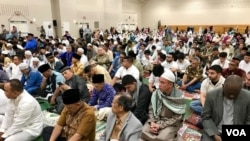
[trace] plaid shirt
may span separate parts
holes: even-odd
[[[197,78],[198,79],[197,82],[201,81],[203,78],[202,73],[203,75],[203,68],[200,66],[196,67],[198,68],[193,68],[192,65],[189,65],[186,69],[185,73],[187,76],[187,81],[191,81],[193,78]]]

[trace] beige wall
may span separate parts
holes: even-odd
[[[193,24],[195,25],[206,24],[250,24],[250,18],[246,18],[250,10],[250,0],[191,0],[187,1],[181,0],[144,0],[142,8],[142,26],[149,26],[152,28],[157,28],[157,23],[160,19],[162,25],[166,24],[167,25],[182,25]]]
[[[94,29],[94,22],[98,20],[100,29],[108,29],[112,26],[116,27],[120,24],[133,23],[140,27],[149,27],[153,29],[157,28],[157,24],[160,19],[162,25],[184,25],[191,24],[189,25],[214,24],[250,24],[250,18],[246,18],[250,10],[250,0],[189,0],[188,2],[183,0],[0,0],[1,5],[0,10],[0,23],[6,25],[8,29],[9,27],[8,19],[12,16],[14,10],[20,8],[26,12],[28,21],[34,18],[37,20],[31,24],[29,22],[29,31],[39,35],[39,27],[45,23],[52,22],[53,19],[56,19],[58,24],[57,29],[59,37],[62,35],[66,25],[68,25],[68,29],[73,37],[78,37],[78,31],[81,23],[89,23],[91,29]],[[12,20],[27,20],[21,16],[18,17],[14,16]],[[12,10],[12,14],[8,13],[8,11]]]
[[[43,24],[43,21],[51,21],[52,23],[51,7],[50,0],[0,0],[1,7],[0,8],[0,22],[1,24],[5,24],[7,29],[10,29],[8,20],[14,13],[14,11],[24,11],[24,16],[15,16],[10,20],[15,20],[28,21],[29,27],[29,32],[33,32],[34,34],[39,35],[40,32],[39,31],[40,26]],[[33,19],[33,18],[37,19],[31,25],[30,21],[34,20]]]
[[[69,0],[60,0],[60,4],[61,22],[69,22],[70,28],[70,32],[73,36],[78,37],[79,35],[78,31],[79,29],[80,23],[89,23],[91,29],[93,30],[94,28],[94,22],[97,21],[99,22],[99,28],[102,29],[110,28],[111,26],[115,26],[121,21],[122,11],[122,0]],[[84,16],[87,19],[83,19]]]

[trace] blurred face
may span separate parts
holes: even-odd
[[[69,46],[68,47],[67,45],[66,50],[69,54],[72,50],[73,49]]]
[[[70,112],[69,113],[73,115],[78,112],[79,109],[81,104],[79,103],[81,102],[76,102],[78,103],[69,104],[65,104],[65,108],[68,108],[66,109]]]
[[[93,83],[94,88],[98,91],[101,91],[103,89],[104,85],[104,83]]]
[[[133,84],[129,84],[125,86],[126,90],[131,94],[135,92],[137,85],[136,81],[135,83],[134,81]]]
[[[234,61],[231,61],[229,64],[229,70],[234,70],[238,68],[238,64],[240,64]]]
[[[199,66],[199,62],[197,60],[193,59],[191,63],[192,68],[197,68]]]
[[[209,79],[213,82],[217,82],[219,80],[220,76],[220,74],[219,74],[214,70],[209,69],[208,71],[208,75]]]
[[[32,56],[30,55],[25,54],[25,58],[28,59]]]
[[[51,73],[51,70],[50,69],[42,73],[45,78],[49,78]]]
[[[47,53],[45,52],[47,51],[43,48],[44,49],[40,49],[40,53],[43,54]]]
[[[130,64],[127,59],[124,59],[122,63],[122,65],[126,68],[127,68],[131,65],[128,64]]]
[[[212,51],[213,55],[218,55],[220,53],[217,51],[213,51],[213,53]]]
[[[47,57],[48,62],[53,63],[55,59],[54,58],[53,56],[48,56],[50,57]]]
[[[70,80],[72,78],[73,72],[72,74],[71,70],[65,70],[62,74],[66,80]]]
[[[76,58],[72,57],[72,63],[77,63],[78,61]]]
[[[19,58],[15,56],[13,59],[13,63],[16,65],[20,64],[21,62]]]
[[[246,56],[245,54],[244,59],[246,63],[250,62],[250,56]]]
[[[123,107],[118,105],[118,98],[121,96],[117,95],[116,95],[113,100],[112,103],[112,111],[115,115],[116,114],[122,111],[123,109]]]
[[[120,54],[120,60],[122,63],[125,56],[122,54]]]
[[[19,70],[23,73],[21,74],[27,75],[29,73],[29,69],[27,68],[28,69],[24,69],[20,70],[22,69]]]
[[[208,48],[210,47],[210,43],[208,41],[206,44],[207,49]]]
[[[224,63],[226,59],[227,58],[221,57],[219,58],[220,62]]]
[[[243,44],[239,44],[239,49],[241,49],[245,46]]]
[[[172,55],[168,55],[166,58],[167,62],[172,62],[173,60],[173,56]]]
[[[98,53],[99,55],[103,55],[105,52],[104,48],[103,47],[99,47],[98,49]]]
[[[38,66],[38,63],[40,62],[35,61],[31,62],[33,63],[33,66]]]
[[[81,56],[83,53],[78,51],[77,50],[77,54]]]
[[[249,88],[250,84],[250,74],[247,74],[246,77],[245,82],[246,86],[248,86]]]
[[[87,50],[92,50],[92,46],[87,46]]]
[[[4,91],[7,98],[10,99],[16,99],[17,95],[17,92],[12,90],[11,91],[10,83],[5,83],[4,87]]]
[[[224,42],[222,45],[222,49],[225,49],[226,48],[226,44]]]
[[[141,50],[145,50],[145,46],[143,45],[141,45],[140,48]]]
[[[171,82],[170,82],[164,78],[160,77],[159,80],[159,88],[164,94],[164,92],[168,92],[169,90],[169,88],[170,90],[172,86]]]

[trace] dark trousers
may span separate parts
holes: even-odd
[[[50,139],[50,137],[52,134],[54,128],[55,127],[49,126],[44,128],[42,133],[43,141],[49,141]],[[67,141],[67,139],[63,137],[61,137],[59,136],[56,141]]]

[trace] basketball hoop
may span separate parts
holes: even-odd
[[[21,12],[20,11],[16,11],[13,13],[17,16],[20,16],[21,14]]]

